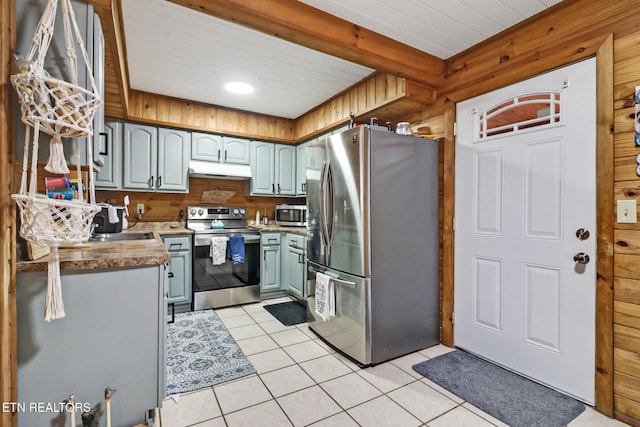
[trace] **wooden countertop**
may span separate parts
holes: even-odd
[[[155,239],[128,241],[102,242],[88,242],[59,248],[60,260],[60,271],[136,267],[162,264],[170,262],[171,258],[161,239],[163,235],[190,234],[194,233],[178,223],[162,223],[142,222],[123,231],[123,233],[131,232],[150,231],[154,233]],[[17,266],[17,273],[47,271],[48,255],[32,261],[18,261]]]

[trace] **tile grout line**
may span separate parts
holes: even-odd
[[[356,407],[367,403],[384,396],[409,414],[423,426],[427,425],[427,422],[422,422],[415,414],[393,399],[389,394],[412,384],[419,382],[425,385],[445,398],[452,401],[457,405],[428,421],[430,422],[469,402],[464,401],[458,403],[423,381],[422,378],[416,378],[404,369],[391,361],[387,362],[394,367],[411,376],[412,381],[385,392],[359,373],[363,369],[354,370],[336,355],[341,354],[322,342],[321,338],[315,338],[308,334],[298,325],[291,325],[282,330],[268,332],[261,324],[267,322],[255,319],[251,314],[261,313],[260,311],[250,312],[246,311],[246,307],[240,307],[242,311],[236,311],[234,315],[221,317],[216,313],[231,336],[230,329],[257,325],[264,334],[236,340],[237,342],[254,338],[265,336],[276,344],[275,348],[269,349],[246,355],[248,357],[280,349],[294,363],[289,365],[259,373],[257,372],[249,376],[233,380],[232,382],[239,381],[256,376],[272,398],[228,413],[223,413],[217,394],[215,390],[216,386],[211,386],[216,404],[220,410],[221,416],[201,421],[191,426],[211,420],[219,418],[228,426],[226,416],[244,410],[260,405],[273,400],[289,422],[293,425],[293,421],[281,405],[278,399],[316,386],[336,404],[340,411],[312,422],[314,424],[343,413],[356,424],[360,425],[351,415],[348,411]],[[322,384],[352,374],[356,374],[368,384],[372,386],[380,395],[357,404],[345,409],[322,386]],[[275,372],[295,365],[308,377],[313,381],[312,385],[284,394],[276,398],[266,384],[261,375]],[[330,378],[321,382],[316,381],[301,364],[321,358],[331,356],[348,369],[347,373]],[[313,341],[328,353],[298,362],[288,353],[286,348]],[[272,335],[283,332],[287,332],[296,330],[305,335],[305,340],[285,345],[281,345]],[[244,315],[250,316],[251,323],[228,328],[223,320]],[[463,407],[466,410],[492,424],[491,422],[475,412]],[[420,353],[426,360],[432,358]],[[262,307],[269,304],[261,304]],[[273,316],[274,321],[278,320]],[[277,303],[281,301],[273,301]]]

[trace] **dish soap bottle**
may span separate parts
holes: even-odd
[[[265,212],[265,213],[263,217],[263,223],[264,225],[268,225],[268,217],[266,211]]]
[[[260,220],[261,218],[259,209],[256,213],[256,217],[255,224],[258,225],[260,224]]]

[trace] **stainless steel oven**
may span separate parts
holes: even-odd
[[[283,205],[277,205],[275,211],[275,220],[277,225],[288,226],[307,226],[307,209],[306,205],[291,205],[285,204]]]
[[[260,297],[259,283],[260,279],[260,235],[258,230],[250,229],[247,225],[245,209],[241,207],[209,206],[188,206],[187,227],[194,231],[193,264],[193,309],[197,310],[229,306],[259,301]],[[242,236],[244,244],[244,262],[234,264],[231,259],[228,241],[230,236]],[[227,239],[227,251],[228,255],[221,264],[212,261],[212,241],[213,237],[222,237]]]

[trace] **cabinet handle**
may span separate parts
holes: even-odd
[[[301,191],[306,192],[306,183],[302,183],[301,186]]]
[[[171,272],[169,272],[168,275],[169,278],[174,278],[174,274]]]
[[[170,251],[174,251],[179,250],[180,247],[181,249],[182,243],[170,243],[170,247],[169,249]],[[174,249],[174,247],[176,247],[179,249]]]
[[[148,181],[148,186],[151,188],[155,187],[154,186],[154,176],[151,176],[149,180]]]
[[[217,158],[218,156],[218,162],[220,159],[221,151],[222,150],[218,149],[218,153]]]
[[[108,156],[109,150],[109,134],[106,132],[100,132],[99,134],[100,136],[105,138],[105,147],[104,152],[99,152],[99,155]]]
[[[227,150],[225,150],[224,154],[225,152],[224,160],[226,163],[227,159]]]
[[[275,184],[272,183],[272,193],[275,193]]]
[[[263,259],[266,260],[266,256],[267,252],[265,249],[263,252]]]
[[[161,176],[159,176],[157,182],[157,187],[160,188],[162,184],[161,183]]]
[[[281,192],[281,189],[280,184],[277,185],[278,189],[278,194],[282,193]]]
[[[302,264],[303,263],[302,254],[298,254],[299,260],[298,259],[299,264]]]
[[[268,242],[273,243],[277,243],[277,239],[275,238],[268,238]]]

